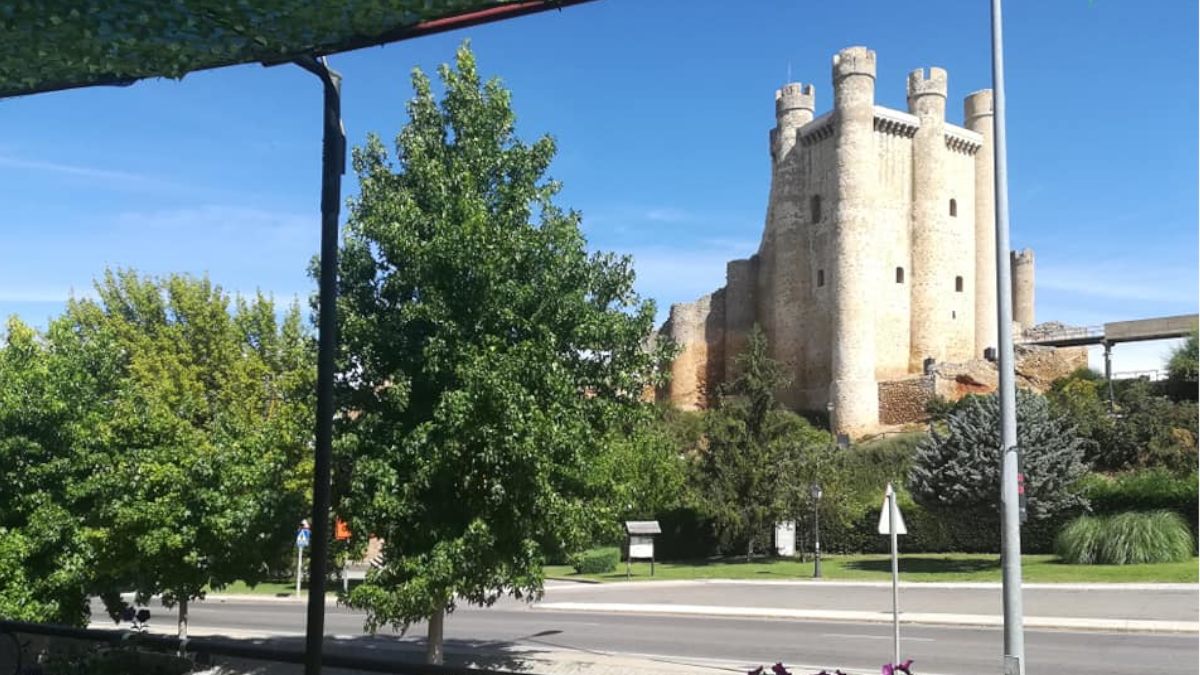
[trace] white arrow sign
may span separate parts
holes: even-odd
[[[892,488],[890,483],[887,488],[881,509],[878,525],[878,533],[881,535],[889,535],[891,532],[888,514],[889,496],[892,495]],[[896,535],[907,535],[906,527],[898,505],[895,506],[896,524]]]

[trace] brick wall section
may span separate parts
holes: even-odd
[[[880,382],[878,387],[880,423],[886,425],[899,425],[920,422],[927,420],[926,405],[934,393],[934,381],[932,377],[917,376],[898,380]]]

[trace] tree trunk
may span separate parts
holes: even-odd
[[[178,608],[178,637],[181,639],[187,639],[188,605],[188,599],[186,595],[182,595],[179,599]]]
[[[753,551],[753,536],[751,535],[748,539],[747,544],[746,561],[747,563],[751,562]]]
[[[443,665],[443,627],[445,611],[443,607],[439,607],[428,620],[427,655],[426,654],[427,663],[433,665]]]

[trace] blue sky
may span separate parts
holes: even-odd
[[[754,253],[761,233],[768,187],[767,131],[773,124],[773,91],[788,77],[817,85],[818,114],[831,106],[830,57],[841,47],[864,43],[878,54],[877,103],[903,110],[906,72],[934,64],[950,71],[949,120],[960,123],[962,96],[990,85],[988,1],[750,2],[604,0],[558,12],[336,56],[331,64],[345,76],[343,113],[350,142],[358,145],[370,130],[390,139],[403,124],[412,66],[431,71],[469,36],[485,74],[499,75],[513,92],[519,131],[526,139],[550,132],[560,144],[552,175],[566,184],[559,203],[581,210],[591,246],[634,255],[641,292],[657,301],[661,317],[672,302],[690,300],[723,284],[724,261]],[[82,294],[105,265],[133,266],[147,273],[205,272],[229,290],[306,297],[312,287],[304,268],[317,247],[321,93],[316,79],[294,67],[245,66],[125,87],[63,92],[0,102],[5,134],[0,135],[0,311],[43,326],[72,291]],[[1193,2],[1114,0],[1009,1],[1006,10],[1012,244],[1037,249],[1038,318],[1081,324],[1197,311],[1197,7]],[[1155,368],[1169,344],[1117,347],[1116,370]],[[348,174],[343,194],[354,194],[357,180]]]

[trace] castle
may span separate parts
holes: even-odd
[[[849,47],[832,58],[833,110],[816,117],[815,86],[790,82],[776,93],[776,126],[770,131],[771,185],[764,232],[756,255],[727,263],[725,287],[692,303],[674,305],[661,331],[673,338],[682,350],[672,365],[670,382],[660,396],[682,408],[706,408],[720,383],[736,378],[736,359],[756,323],[765,331],[772,357],[784,365],[793,381],[779,396],[784,405],[800,411],[829,411],[833,430],[855,437],[880,429],[880,384],[921,374],[933,363],[979,360],[997,341],[995,203],[993,175],[993,111],[991,90],[976,91],[965,98],[963,126],[946,122],[947,74],[942,68],[917,69],[907,76],[907,113],[875,105],[876,54],[863,47]],[[1014,329],[1034,324],[1033,252],[1012,252]]]

